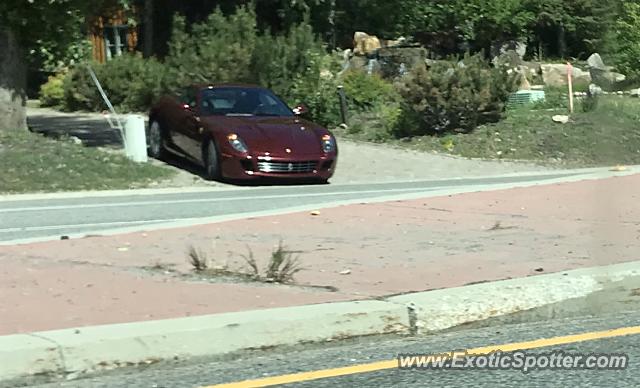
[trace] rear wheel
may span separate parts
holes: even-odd
[[[166,155],[166,149],[164,143],[164,135],[161,127],[159,123],[155,120],[151,122],[149,129],[149,155],[156,159],[162,160]]]
[[[205,147],[204,152],[205,176],[208,180],[219,180],[221,177],[220,168],[219,157],[216,145],[213,140],[209,140],[209,141]]]

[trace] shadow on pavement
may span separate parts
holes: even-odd
[[[111,128],[106,120],[102,118],[79,117],[71,116],[48,115],[33,115],[28,117],[28,126],[31,131],[55,138],[66,136],[72,136],[82,140],[83,144],[89,146],[118,146],[122,144],[122,140],[118,129]]]

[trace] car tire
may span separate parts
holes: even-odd
[[[204,155],[203,156],[205,171],[205,178],[209,180],[219,180],[221,177],[220,165],[220,161],[217,146],[213,140],[209,140],[203,151]]]
[[[148,153],[151,157],[159,160],[163,160],[166,156],[165,140],[164,131],[159,122],[154,120],[150,123],[149,128],[149,142]]]

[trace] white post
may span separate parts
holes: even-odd
[[[125,136],[124,140],[125,150],[127,157],[135,162],[147,162],[147,147],[146,140],[145,121],[143,116],[139,115],[128,115],[125,124]]]
[[[567,62],[567,73],[568,81],[569,101],[569,106],[570,114],[573,114],[574,110],[573,96],[572,79],[573,68],[570,62]]]

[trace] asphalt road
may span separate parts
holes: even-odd
[[[42,198],[26,200],[0,200],[0,243],[11,243],[31,239],[58,239],[62,236],[93,234],[125,228],[152,229],[160,225],[172,225],[180,222],[187,223],[214,217],[246,216],[258,213],[275,213],[306,206],[321,206],[333,203],[355,203],[371,201],[382,198],[389,199],[399,196],[424,194],[436,190],[447,188],[475,191],[488,185],[516,185],[523,182],[543,182],[553,179],[572,177],[578,173],[560,172],[534,175],[528,174],[504,177],[416,181],[388,183],[257,187],[244,187],[191,192],[153,193],[134,195],[116,195],[106,194],[97,196],[57,198],[52,199]]]
[[[39,388],[65,387],[69,388],[100,387],[120,388],[129,387],[205,387],[239,381],[350,366],[361,371],[361,366],[380,361],[393,360],[400,353],[412,353],[431,354],[486,346],[518,343],[544,338],[550,339],[547,345],[527,350],[527,356],[561,350],[569,354],[613,353],[627,355],[630,362],[625,370],[535,370],[527,373],[517,370],[400,370],[396,368],[324,378],[278,386],[305,387],[459,387],[465,386],[482,387],[580,387],[585,386],[640,387],[640,334],[628,335],[599,339],[584,335],[567,344],[557,345],[556,337],[636,326],[636,333],[640,333],[637,327],[640,321],[640,297],[626,290],[622,298],[619,291],[607,296],[598,296],[600,303],[578,311],[570,309],[568,314],[558,314],[559,318],[548,320],[532,319],[525,323],[514,323],[506,320],[491,323],[489,327],[459,329],[430,336],[403,338],[377,337],[325,345],[305,346],[275,351],[258,351],[242,354],[223,360],[205,360],[186,362],[162,363],[146,367],[118,371],[89,379],[34,385]],[[257,386],[244,384],[239,387]],[[609,303],[615,298],[617,303]]]

